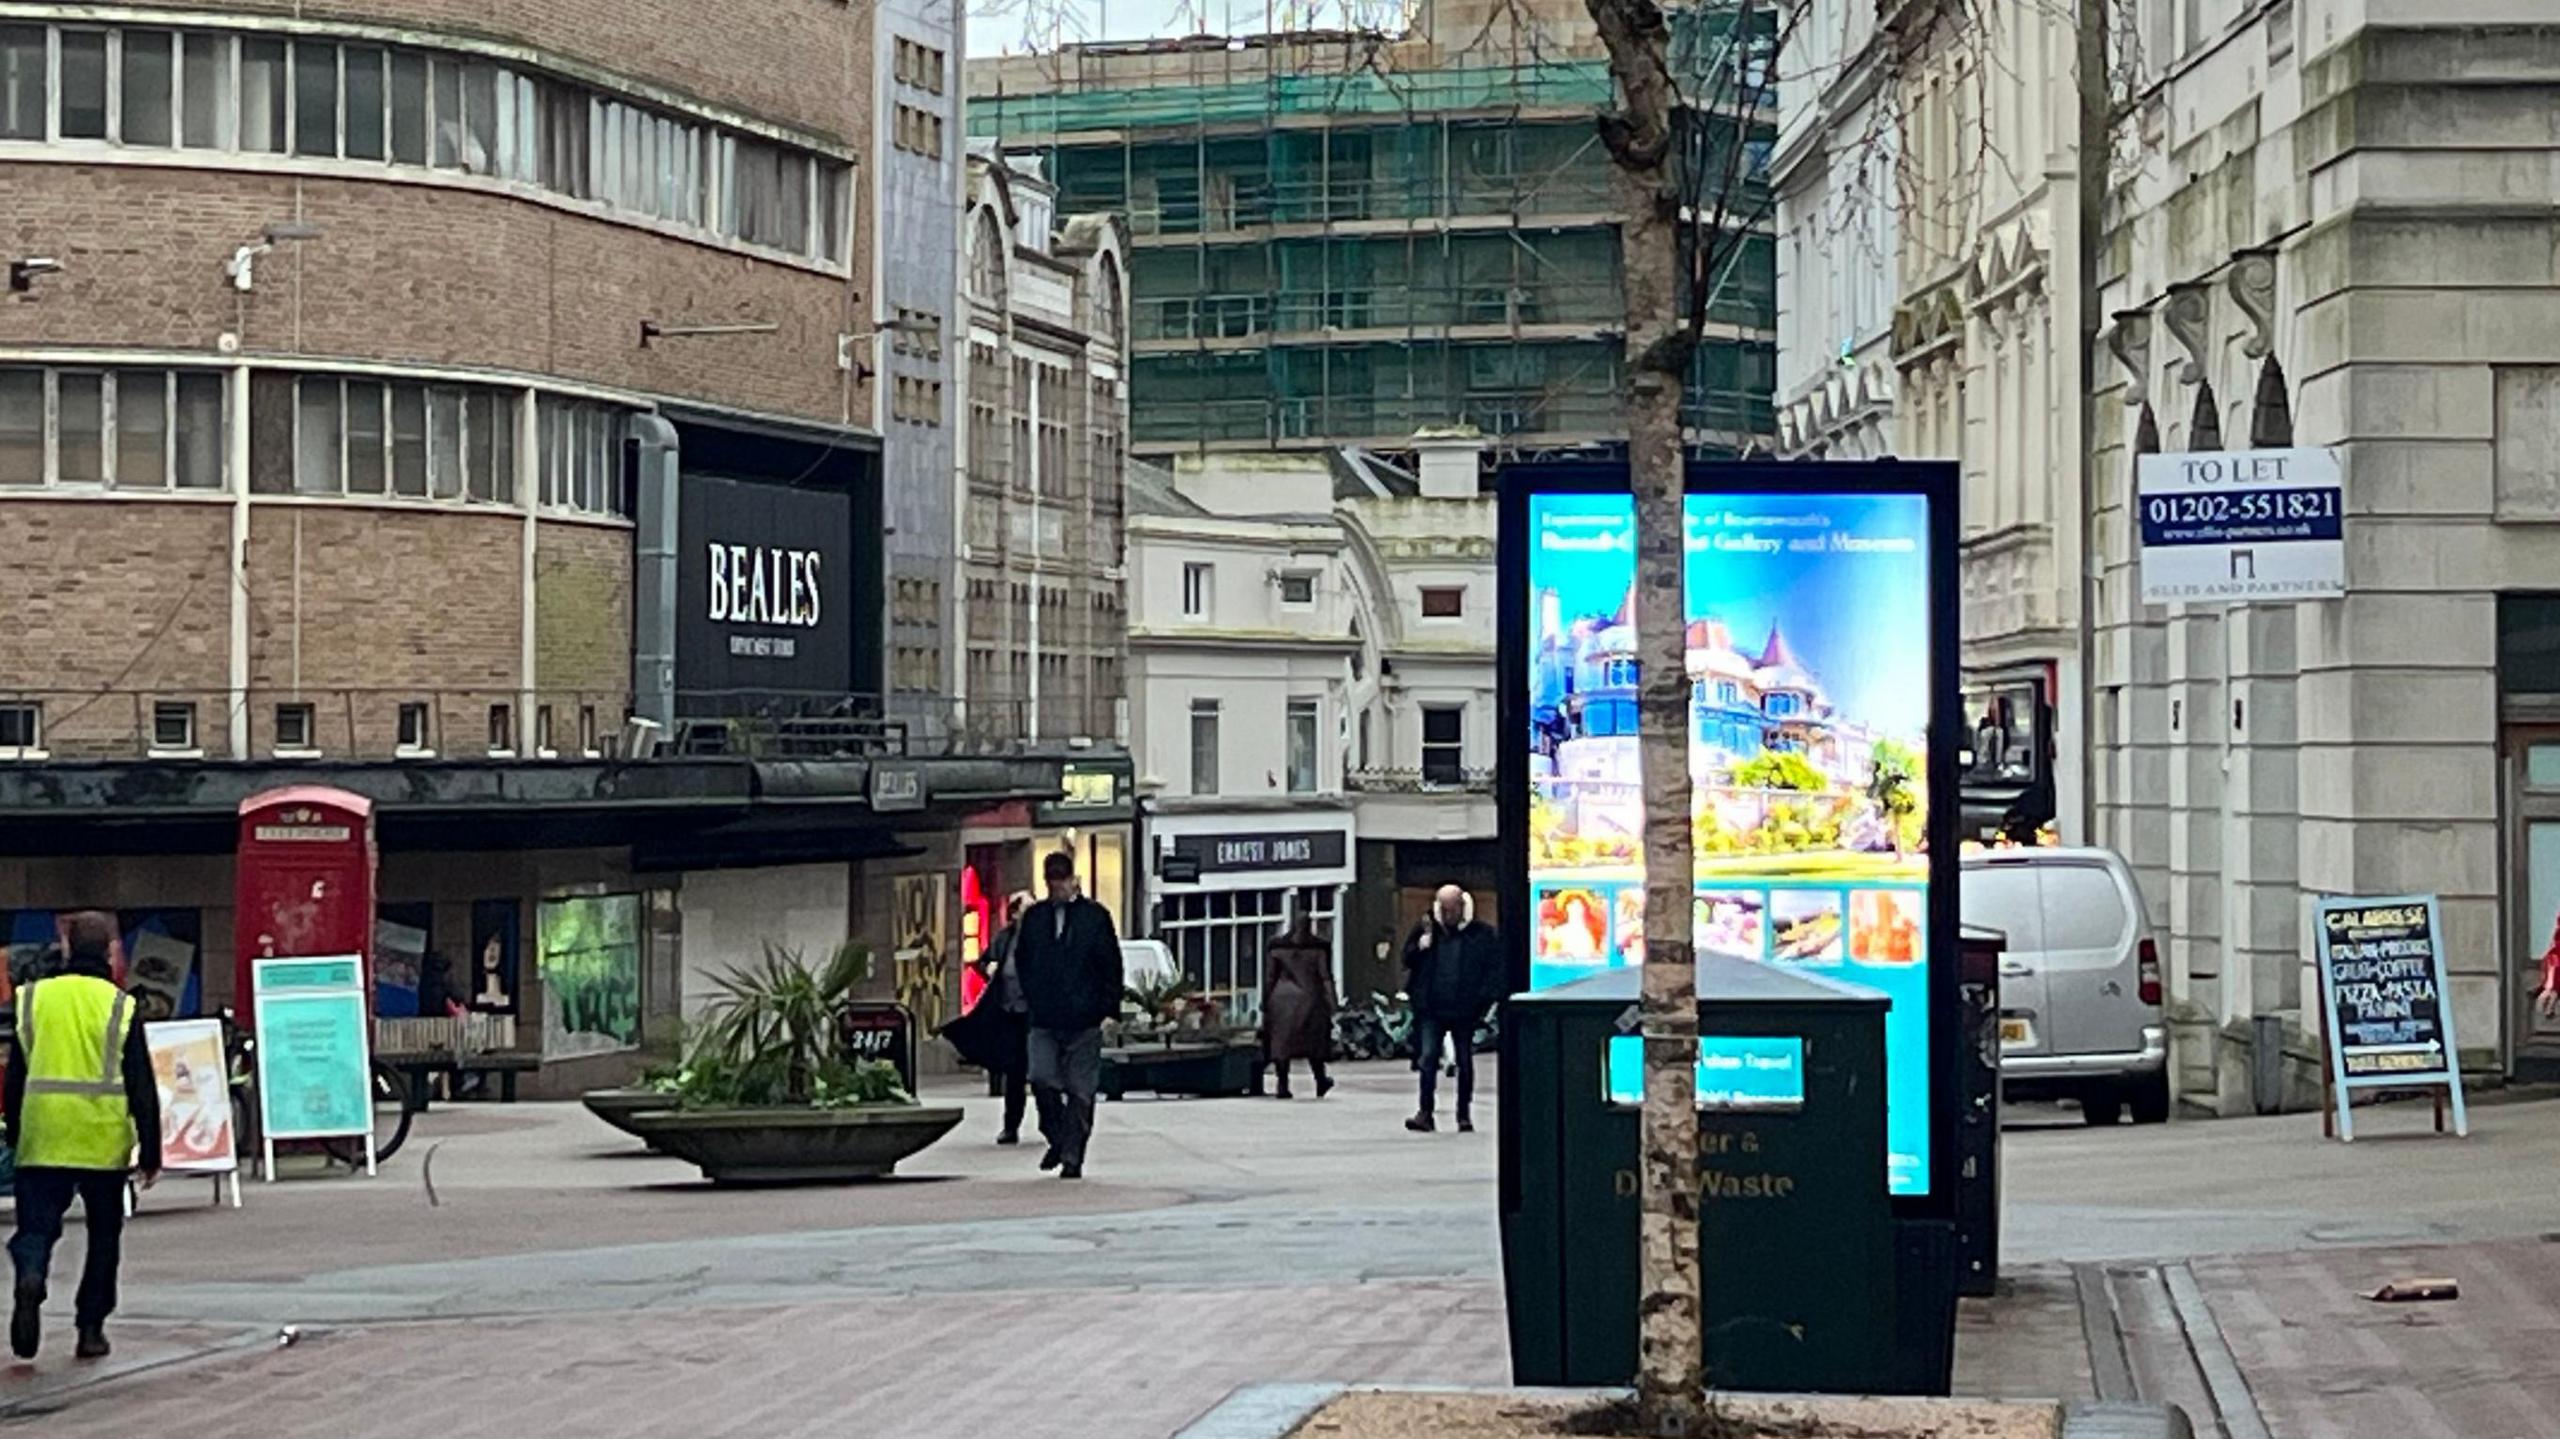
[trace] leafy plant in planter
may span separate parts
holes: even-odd
[[[896,1067],[878,1060],[852,1060],[842,1051],[838,1017],[873,970],[870,951],[848,942],[814,967],[793,951],[767,943],[760,958],[717,979],[718,992],[674,1075],[659,1082],[675,1103],[666,1111],[632,1116],[628,1128],[668,1154],[694,1162],[715,1182],[783,1183],[879,1178],[957,1125],[960,1109],[924,1107],[903,1089]]]
[[[848,942],[813,969],[798,952],[766,942],[760,961],[736,968],[714,980],[719,992],[677,1071],[662,1084],[684,1109],[787,1107],[842,1108],[858,1105],[916,1103],[904,1090],[895,1066],[880,1060],[852,1061],[841,1053],[836,1018],[874,971],[870,951]]]
[[[1137,1006],[1143,1016],[1152,1021],[1170,1022],[1183,1002],[1198,994],[1200,988],[1191,978],[1177,971],[1166,970],[1149,975],[1124,990],[1126,1000]]]

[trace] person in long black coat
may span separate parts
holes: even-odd
[[[1332,946],[1328,939],[1302,919],[1266,949],[1262,1020],[1264,1044],[1276,1077],[1276,1098],[1289,1099],[1291,1061],[1303,1059],[1314,1077],[1316,1097],[1323,1098],[1333,1086],[1326,1067],[1332,1040],[1332,1021],[1338,1006],[1332,971]]]
[[[1002,1126],[996,1142],[1000,1145],[1018,1145],[1026,1106],[1028,1073],[1028,1012],[1015,963],[1021,916],[1030,899],[1027,893],[1017,892],[1007,900],[1004,924],[983,951],[977,967],[986,984],[975,1006],[938,1032],[953,1045],[964,1061],[982,1067],[998,1080],[1003,1098]]]

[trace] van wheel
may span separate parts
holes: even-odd
[[[2154,1124],[2166,1122],[2170,1115],[2172,1104],[2169,1077],[2166,1069],[2153,1078],[2135,1082],[2129,1093],[2129,1104],[2134,1124]]]
[[[2083,1096],[2081,1103],[2084,1122],[2093,1127],[2115,1126],[2119,1121],[2123,1106],[2122,1096],[2113,1090],[2092,1092]]]

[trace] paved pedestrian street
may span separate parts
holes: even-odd
[[[993,1147],[993,1103],[954,1088],[970,1120],[893,1184],[716,1192],[567,1105],[441,1107],[379,1178],[250,1184],[243,1210],[209,1207],[202,1183],[164,1184],[131,1230],[116,1358],[92,1371],[70,1361],[63,1326],[38,1364],[0,1370],[0,1425],[40,1421],[49,1436],[195,1432],[323,1436],[827,1434],[1162,1439],[1244,1383],[1295,1380],[1497,1383],[1507,1372],[1492,1194],[1492,1134],[1406,1135],[1407,1073],[1371,1065],[1324,1101],[1132,1101],[1104,1106],[1089,1180],[1070,1185],[1034,1173],[1031,1150]],[[2560,1386],[2548,1361],[2560,1322],[2560,1202],[2544,1179],[2560,1161],[2560,1104],[2482,1105],[2470,1141],[2417,1137],[2422,1115],[2381,1114],[2354,1147],[2322,1141],[2309,1116],[2087,1131],[2059,1110],[2028,1111],[2006,1137],[2008,1293],[1965,1311],[1958,1387],[1983,1394],[2168,1398],[2187,1406],[2204,1433],[2336,1439],[2560,1435]],[[2386,1307],[2360,1297],[2389,1278],[2455,1276],[2464,1291],[2453,1303]]]

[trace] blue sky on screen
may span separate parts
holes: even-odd
[[[1733,496],[1692,495],[1689,500],[1688,615],[1723,620],[1737,648],[1757,655],[1776,623],[1799,663],[1818,679],[1844,717],[1887,734],[1915,739],[1925,734],[1928,708],[1927,506],[1915,495]],[[1546,495],[1532,500],[1530,590],[1558,592],[1566,625],[1584,615],[1614,613],[1625,599],[1633,574],[1632,503],[1625,495]],[[1784,541],[1836,534],[1870,542],[1909,541],[1903,549],[1790,552]],[[1775,554],[1731,548],[1746,536],[1780,541]]]

